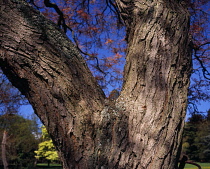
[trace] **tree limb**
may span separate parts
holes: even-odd
[[[210,76],[210,73],[204,65],[204,63],[203,62],[197,54],[197,53],[201,48],[202,47],[206,45],[210,44],[210,42],[207,42],[198,46],[193,47],[194,51],[194,54],[195,58],[199,63],[202,69],[203,74],[204,78],[207,78],[205,79],[210,80],[210,78],[206,76]],[[201,55],[201,56],[204,55],[204,54],[206,50],[204,50]]]
[[[50,0],[44,0],[44,3],[46,7],[49,7],[55,9],[55,10],[59,16],[59,18],[57,23],[60,27],[62,25],[63,28],[65,33],[67,32],[67,25],[66,25],[63,13],[56,4],[50,2]]]

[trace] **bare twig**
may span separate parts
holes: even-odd
[[[203,62],[200,58],[197,53],[201,48],[202,47],[206,45],[210,44],[210,42],[207,42],[198,46],[196,46],[192,49],[194,49],[194,54],[195,58],[199,63],[202,69],[203,74],[204,78],[207,78],[205,79],[210,80],[210,78],[206,76],[210,76],[210,73],[205,66]],[[206,52],[206,50],[202,52],[201,56],[205,54],[204,53]]]
[[[60,27],[62,25],[63,28],[65,33],[67,32],[67,24],[66,26],[65,21],[63,13],[56,4],[50,2],[50,0],[44,0],[44,3],[46,7],[48,7],[52,8],[56,11],[59,16],[58,23],[57,23]]]

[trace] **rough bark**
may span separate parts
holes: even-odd
[[[120,10],[127,27],[127,35],[128,45],[123,89],[118,99],[109,101],[105,97],[103,92],[94,79],[82,57],[75,47],[58,27],[35,10],[22,0],[0,0],[0,66],[13,84],[28,98],[36,113],[47,128],[52,138],[62,160],[64,169],[75,168],[88,169],[99,168],[142,168],[153,169],[176,168],[177,164],[187,101],[187,92],[191,63],[190,51],[188,38],[189,18],[187,11],[176,1],[117,1]]]
[[[1,0],[0,39],[0,47],[1,55],[0,62],[1,68],[15,86],[28,98],[36,113],[47,128],[57,148],[63,163],[64,168],[71,168],[71,165],[75,165],[84,158],[84,162],[90,159],[85,159],[84,151],[84,147],[89,154],[94,151],[93,129],[95,119],[102,109],[104,104],[104,94],[97,84],[82,57],[63,32],[55,25],[23,1],[19,0]]]
[[[144,0],[125,1],[117,0],[118,5],[127,28],[127,34],[128,46],[124,76],[124,84],[120,99],[124,102],[124,106],[129,113],[129,141],[134,143],[130,153],[138,154],[133,159],[134,168],[162,168],[169,169],[176,168],[179,154],[179,147],[181,143],[181,138],[184,121],[187,102],[187,93],[189,82],[189,78],[191,70],[191,50],[189,38],[189,14],[186,8],[179,1],[161,0],[156,0],[152,1]]]
[[[2,144],[1,142],[2,154],[2,160],[4,168],[4,169],[8,169],[8,164],[6,154],[6,147],[7,137],[7,133],[5,130],[3,133]]]

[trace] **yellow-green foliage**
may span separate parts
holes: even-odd
[[[35,150],[36,156],[34,156],[38,159],[40,158],[44,158],[48,160],[53,161],[58,160],[58,155],[56,150],[53,144],[52,140],[49,135],[45,127],[43,125],[42,130],[42,138],[44,141],[40,143],[39,144],[38,150],[36,152]]]

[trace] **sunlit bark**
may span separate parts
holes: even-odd
[[[181,5],[178,1],[158,0],[153,1],[139,0],[126,2],[118,0],[118,4],[127,27],[127,35],[128,45],[125,70],[124,73],[124,83],[123,90],[121,94],[121,99],[129,113],[129,141],[134,143],[130,153],[135,153],[137,157],[133,158],[133,163],[140,168],[176,168],[179,152],[179,147],[181,143],[181,138],[184,121],[187,102],[187,92],[189,84],[189,78],[191,70],[191,51],[189,37],[189,14],[186,8]]]

